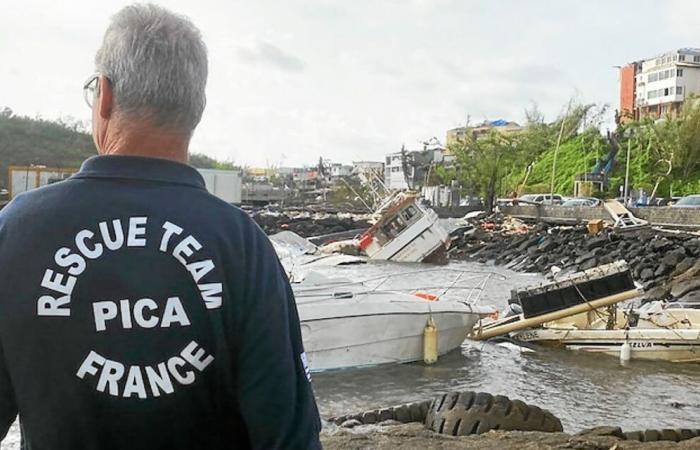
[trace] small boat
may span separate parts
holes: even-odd
[[[374,223],[359,239],[358,246],[369,258],[377,260],[390,260],[398,262],[414,262],[445,263],[447,251],[451,241],[449,234],[438,222],[438,216],[432,209],[422,205],[418,202],[417,192],[397,192],[389,196],[375,212],[372,219]]]
[[[424,360],[423,332],[430,317],[438,329],[438,354],[443,355],[459,347],[478,320],[495,311],[491,308],[473,305],[483,290],[483,284],[463,299],[445,298],[444,293],[434,294],[413,289],[408,290],[380,289],[382,284],[394,275],[385,276],[371,288],[368,283],[379,279],[358,282],[320,277],[314,273],[309,273],[302,283],[295,283],[293,287],[300,319],[302,336],[311,372],[335,369],[370,366],[389,363],[402,363]]]
[[[518,341],[565,348],[572,350],[604,354],[619,357],[624,345],[628,345],[629,359],[664,360],[674,362],[700,362],[700,304],[684,304],[656,301],[645,304],[636,309],[619,306],[578,315],[548,323],[541,328],[515,332],[511,337]]]
[[[684,303],[650,302],[639,307],[621,306],[621,302],[634,299],[642,292],[636,287],[627,264],[623,260],[575,274],[564,279],[541,285],[514,291],[509,306],[511,313],[502,318],[477,327],[471,337],[478,340],[507,335],[511,342],[533,344],[615,356],[624,361],[633,359],[664,360],[674,362],[700,362],[700,304]]]

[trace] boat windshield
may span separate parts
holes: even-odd
[[[407,226],[406,220],[405,222],[400,215],[397,215],[392,218],[382,227],[382,231],[386,234],[389,239],[392,239],[399,235]]]

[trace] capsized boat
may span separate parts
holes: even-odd
[[[395,277],[409,277],[417,273],[389,275],[359,282],[342,279],[329,279],[312,272],[308,273],[303,282],[293,284],[294,292],[301,325],[302,336],[311,372],[317,371],[423,360],[423,332],[429,317],[435,322],[438,332],[438,353],[442,355],[459,347],[478,320],[494,312],[493,308],[475,305],[491,274],[473,273],[466,277],[464,271],[460,271],[450,289],[469,290],[469,294],[455,298],[449,296],[449,288],[436,293],[414,289],[394,289],[382,288],[386,280]],[[467,287],[456,282],[476,278],[482,279],[478,284]]]
[[[389,196],[375,212],[372,218],[373,225],[359,238],[358,247],[373,260],[390,260],[398,262],[417,262],[440,263],[446,262],[446,253],[451,241],[449,234],[438,222],[438,216],[431,208],[421,205],[415,192],[397,192]]]
[[[660,301],[652,302],[636,307],[632,304],[622,305],[623,301],[632,300],[641,293],[634,282],[628,266],[623,260],[571,275],[563,279],[537,286],[514,291],[509,306],[512,313],[477,328],[472,337],[476,339],[486,339],[507,334],[512,342],[517,342],[565,348],[571,350],[615,356],[624,361],[633,359],[664,360],[674,362],[700,362],[700,303],[669,303]]]
[[[655,300],[638,308],[617,306],[611,308],[596,310],[547,323],[541,328],[515,332],[511,337],[518,341],[565,348],[572,350],[611,355],[619,358],[624,346],[628,346],[629,359],[664,360],[674,362],[700,362],[700,303],[669,303]]]

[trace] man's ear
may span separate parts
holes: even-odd
[[[99,87],[97,103],[98,112],[100,117],[104,119],[110,119],[113,107],[113,93],[111,85],[109,80],[105,76],[100,76],[99,81]]]

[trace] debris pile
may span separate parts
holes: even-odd
[[[265,233],[269,235],[278,233],[282,231],[291,231],[303,237],[308,237],[324,235],[334,233],[338,233],[369,228],[369,224],[364,216],[345,214],[316,213],[304,212],[288,212],[280,213],[263,210],[251,214],[252,217]]]
[[[623,259],[629,263],[634,279],[640,282],[646,291],[648,300],[670,297],[678,299],[700,289],[700,279],[696,278],[700,270],[700,237],[691,234],[648,229],[642,229],[620,233],[607,228],[596,234],[590,234],[585,226],[550,226],[541,222],[530,226],[516,223],[497,214],[474,222],[475,231],[457,238],[449,256],[454,259],[472,260],[484,263],[491,262],[519,271],[536,272],[552,275],[574,273]],[[700,291],[694,294],[700,298]]]

